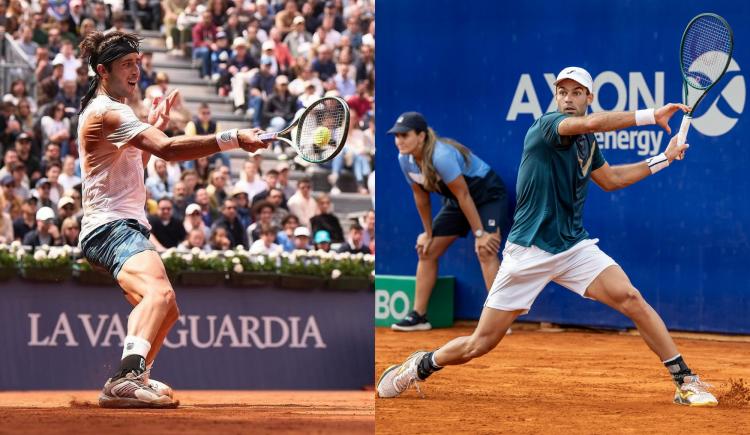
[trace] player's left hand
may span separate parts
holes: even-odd
[[[671,139],[666,150],[665,149],[664,153],[670,163],[674,160],[682,160],[689,145],[690,144],[684,144],[678,145],[677,140],[678,136],[676,135],[671,138]]]
[[[690,111],[690,107],[686,105],[677,103],[670,103],[655,110],[654,114],[655,120],[657,125],[661,126],[669,134],[671,134],[671,129],[668,124],[671,118],[677,111],[681,110],[686,113]]]
[[[165,97],[158,97],[154,98],[152,105],[150,109],[147,121],[150,124],[158,128],[163,131],[167,128],[170,120],[169,114],[172,106],[179,95],[179,89],[174,89]]]

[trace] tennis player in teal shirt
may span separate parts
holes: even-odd
[[[517,205],[512,226],[503,254],[503,261],[491,288],[477,327],[472,335],[454,339],[432,352],[415,352],[404,363],[388,367],[379,380],[377,388],[380,397],[396,397],[414,383],[422,381],[445,366],[463,364],[488,352],[497,346],[514,320],[528,311],[543,288],[552,281],[584,297],[599,301],[617,310],[631,319],[649,347],[661,360],[670,373],[676,386],[673,402],[693,406],[716,406],[718,402],[698,376],[688,367],[660,317],[632,284],[622,268],[597,246],[598,239],[591,239],[583,226],[583,209],[591,179],[605,191],[621,189],[664,169],[672,162],[683,158],[688,144],[677,144],[677,136],[673,137],[664,152],[641,162],[612,166],[606,162],[592,133],[618,130],[635,126],[657,124],[671,134],[668,122],[676,112],[690,110],[686,105],[668,104],[660,108],[626,112],[604,112],[586,114],[593,99],[593,80],[584,68],[568,67],[560,72],[554,84],[557,111],[545,114],[535,121],[527,133],[517,182]],[[611,359],[603,358],[604,365]]]

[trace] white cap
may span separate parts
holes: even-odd
[[[570,79],[578,83],[587,88],[590,93],[593,93],[593,80],[589,72],[582,68],[578,67],[567,67],[560,72],[557,76],[556,81],[552,84],[557,85],[561,81],[565,79]]]
[[[37,211],[36,216],[36,220],[43,221],[45,221],[49,219],[55,219],[55,212],[49,207],[42,207]]]
[[[294,237],[300,237],[305,236],[303,237],[310,237],[310,233],[309,229],[305,226],[300,226],[294,229]]]
[[[188,215],[190,215],[197,211],[200,212],[201,210],[201,206],[195,203],[193,203],[187,206],[185,214]]]
[[[74,205],[75,203],[72,197],[68,196],[61,197],[57,204],[58,208],[62,208],[66,205],[70,204]]]
[[[274,41],[269,39],[262,43],[262,51],[268,50],[271,49],[275,49],[275,45]]]

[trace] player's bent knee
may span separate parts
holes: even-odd
[[[627,316],[630,317],[638,316],[644,312],[646,308],[646,304],[641,294],[638,290],[631,286],[628,290],[625,291],[620,301],[620,311]]]
[[[468,344],[467,349],[466,356],[471,359],[479,357],[484,355],[491,351],[500,342],[492,337],[484,336],[478,337],[471,337],[467,344]]]
[[[170,287],[166,286],[167,287],[161,286],[151,290],[150,293],[155,303],[161,306],[166,310],[170,311],[174,308],[176,308],[176,298],[174,290]]]

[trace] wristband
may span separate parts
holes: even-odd
[[[639,126],[648,125],[652,125],[656,123],[655,118],[655,109],[652,108],[650,109],[637,110],[635,113],[635,117],[636,125]]]
[[[236,129],[227,130],[220,132],[216,132],[216,140],[219,147],[221,151],[227,151],[233,149],[239,148],[238,131],[237,127]]]
[[[660,153],[660,154],[650,158],[646,159],[646,161],[652,174],[654,174],[659,171],[669,166],[669,161],[664,153]]]

